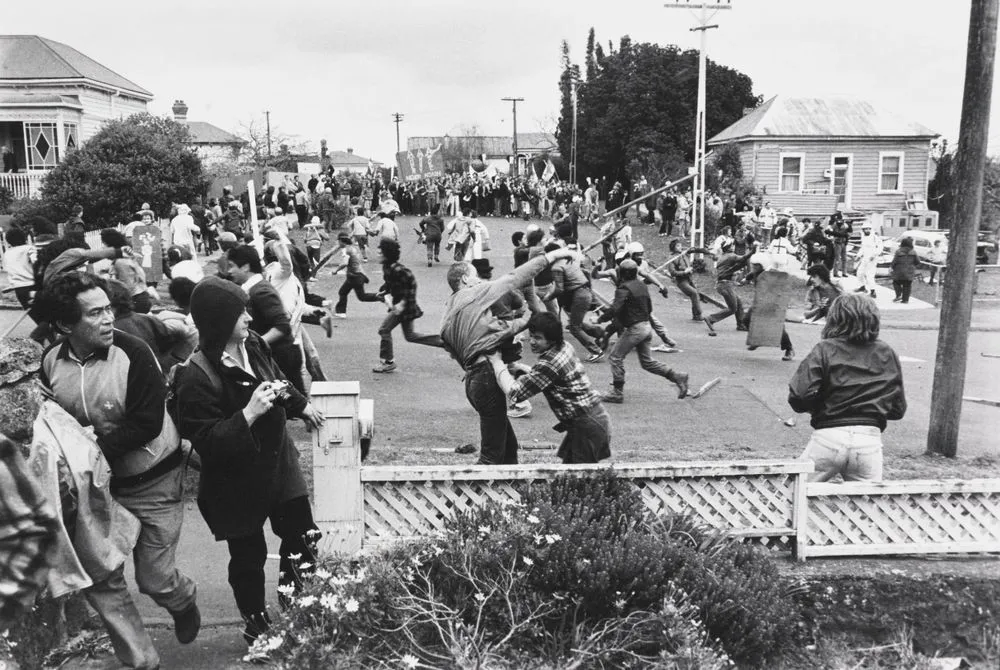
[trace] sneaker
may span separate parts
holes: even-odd
[[[334,311],[333,316],[339,318],[344,319],[348,318],[346,313],[342,312],[335,312]]]
[[[679,353],[682,351],[675,347],[664,345],[658,345],[650,350],[656,352],[669,353]]]
[[[794,349],[787,349],[782,357],[781,361],[790,361],[794,359]]]
[[[897,303],[902,302],[902,298],[900,297],[895,297],[892,302]]]
[[[708,335],[712,337],[718,336],[713,326],[712,322],[708,320],[708,318],[701,319],[708,328]]]
[[[390,373],[395,371],[397,367],[395,363],[391,361],[384,361],[371,370],[375,373]]]
[[[434,260],[436,262],[440,262],[440,259],[437,257],[435,257]]]
[[[605,355],[605,351],[597,351],[595,352],[591,352],[589,357],[584,360],[588,363],[593,363],[598,362],[603,359]]]
[[[601,398],[602,402],[614,404],[623,404],[624,398],[622,390],[616,388],[607,392],[601,393]]]
[[[704,317],[700,315],[696,316],[693,316],[691,319],[692,322],[702,322],[704,319]]]
[[[175,635],[178,641],[182,644],[188,644],[194,641],[197,637],[200,629],[201,621],[201,616],[197,603],[192,603],[188,608],[178,613],[171,613],[174,621],[175,631]]]
[[[508,407],[507,414],[508,418],[526,418],[532,413],[532,407],[529,401],[525,401],[523,402],[514,404]]]
[[[330,315],[325,315],[320,320],[320,324],[323,328],[327,338],[332,338],[333,320]]]

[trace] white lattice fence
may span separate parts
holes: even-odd
[[[825,484],[814,483],[806,485],[807,503],[805,542],[800,549],[800,558],[818,556],[975,552],[1000,552],[1000,480],[954,480],[950,481],[907,481],[871,483]]]
[[[794,510],[797,496],[804,496],[803,474],[812,470],[811,463],[799,461],[752,461],[740,463],[619,464],[612,466],[601,465],[551,466],[526,465],[514,466],[362,467],[361,472],[363,491],[364,545],[371,546],[428,535],[443,528],[445,521],[454,514],[472,508],[489,500],[519,500],[524,487],[568,473],[586,476],[610,467],[618,476],[631,480],[640,492],[648,508],[655,513],[688,513],[708,524],[740,536],[782,539],[796,535]]]

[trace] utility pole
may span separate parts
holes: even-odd
[[[267,164],[269,165],[271,161],[272,155],[271,140],[270,117],[270,111],[266,109],[265,113],[266,121],[266,131],[267,153]]]
[[[691,31],[700,33],[699,65],[696,122],[695,153],[694,167],[698,174],[698,182],[696,186],[696,198],[701,197],[698,206],[697,215],[692,217],[693,221],[690,244],[699,248],[704,245],[705,199],[705,181],[706,133],[705,124],[706,108],[707,30],[720,27],[716,24],[709,24],[719,10],[732,10],[731,0],[718,0],[702,2],[691,2],[687,0],[673,0],[673,2],[665,4],[666,8],[701,10],[696,16],[697,24]]]
[[[400,132],[399,125],[404,118],[404,114],[396,112],[392,114],[393,119],[396,126],[396,135],[397,153],[401,152],[400,137]]]
[[[517,102],[524,101],[524,98],[514,97],[505,97],[501,100],[512,102],[513,114],[513,148],[514,170],[514,176],[518,178],[519,174],[518,142],[517,137]]]
[[[577,115],[578,106],[577,89],[578,81],[574,77],[571,81],[571,90],[573,113],[571,140],[570,165],[570,182],[573,186],[577,184]]]
[[[961,185],[956,198],[947,259],[947,280],[944,284],[931,401],[927,451],[950,457],[956,456],[966,370],[969,326],[971,321],[977,235],[982,207],[983,184],[987,150],[1000,0],[972,0],[970,18],[965,79],[955,182]]]

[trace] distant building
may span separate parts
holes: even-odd
[[[20,197],[38,189],[43,175],[58,164],[67,153],[95,134],[105,120],[147,111],[147,103],[154,97],[151,92],[67,45],[35,35],[0,35],[0,151],[3,161],[3,172],[0,176],[0,186],[6,186]]]
[[[775,96],[709,140],[709,148],[732,144],[738,146],[744,176],[762,191],[775,209],[792,208],[796,216],[828,216],[838,209],[885,213],[891,216],[894,212],[907,221],[906,227],[937,227],[936,213],[926,211],[926,195],[932,169],[930,154],[932,143],[938,134],[921,125],[880,109],[865,101],[841,98],[802,98]]]
[[[407,139],[407,150],[429,149],[441,144],[447,158],[460,158],[466,161],[482,160],[488,167],[492,166],[499,172],[507,174],[510,170],[514,153],[513,136],[445,136],[425,136],[411,137]],[[535,133],[518,133],[518,142],[517,151],[520,173],[525,174],[532,159],[541,154],[559,154],[555,136],[550,133],[537,132]]]
[[[237,160],[242,149],[246,143],[243,139],[210,123],[199,121],[190,121],[187,117],[188,107],[183,100],[176,100],[172,107],[173,116],[175,121],[188,127],[190,135],[190,144],[196,151],[205,164],[220,163],[231,163]]]
[[[325,165],[327,164],[337,172],[342,172],[365,173],[370,167],[377,169],[381,167],[382,163],[373,159],[356,154],[353,148],[347,148],[346,151],[332,150],[326,151],[325,160],[316,161]]]

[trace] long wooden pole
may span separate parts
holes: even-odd
[[[951,224],[947,264],[948,280],[943,288],[942,303],[932,392],[927,452],[956,457],[966,369],[969,327],[971,319],[978,223],[981,215],[984,174],[987,150],[1000,0],[972,0],[959,144],[956,163],[956,183],[960,185],[956,198],[955,219]]]

